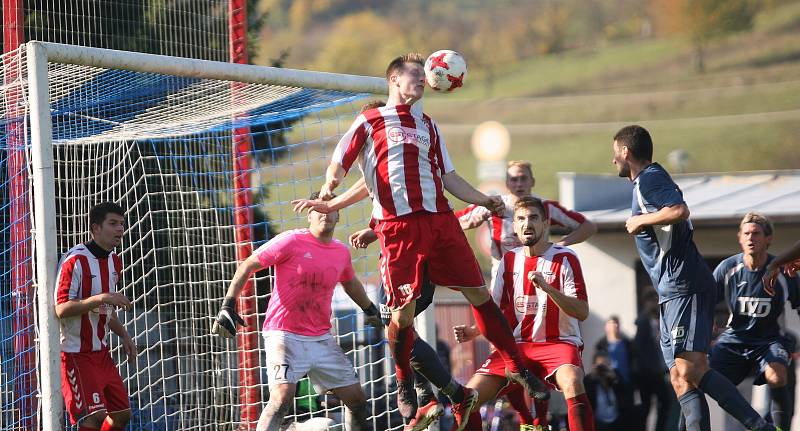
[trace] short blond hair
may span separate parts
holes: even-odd
[[[774,230],[772,223],[767,217],[759,213],[749,212],[743,218],[740,223],[739,227],[739,231],[742,232],[742,226],[745,224],[751,223],[759,225],[766,236],[770,236],[773,234]]]
[[[415,63],[424,66],[425,62],[425,57],[418,53],[409,53],[397,57],[391,61],[387,67],[386,72],[386,79],[388,80],[392,74],[399,71],[403,68],[405,64],[410,63]]]
[[[532,167],[531,163],[527,161],[516,160],[512,160],[507,163],[507,170],[513,167],[519,167],[519,168],[527,170],[532,179],[533,178]]]

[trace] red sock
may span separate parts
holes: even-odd
[[[534,400],[536,411],[537,416],[536,417],[533,424],[543,426],[546,428],[549,424],[547,419],[547,415],[549,407],[549,401],[545,400],[542,401],[538,400]]]
[[[100,431],[123,431],[124,427],[115,427],[111,425],[108,418],[106,418],[106,419],[103,423],[101,428]]]
[[[486,338],[498,351],[505,363],[506,368],[512,372],[519,372],[521,365],[520,356],[516,342],[506,319],[492,299],[478,306],[472,306],[473,314],[476,320],[476,325],[480,331]]]
[[[584,393],[572,398],[566,399],[568,410],[568,424],[570,431],[595,431],[593,412],[590,402],[587,395]]]
[[[505,395],[511,405],[518,413],[521,424],[534,424],[534,419],[530,410],[530,405],[521,386],[515,384],[512,389]]]
[[[414,340],[414,330],[413,325],[406,328],[399,328],[395,322],[390,322],[387,332],[387,337],[389,344],[390,350],[395,361],[395,366],[398,380],[402,380],[407,381],[413,377],[410,358]]]
[[[471,413],[469,417],[469,421],[463,431],[483,431],[481,415],[477,406]],[[454,421],[452,428],[452,430],[456,430],[458,426]]]

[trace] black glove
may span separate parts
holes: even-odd
[[[369,307],[362,309],[365,315],[364,319],[364,323],[371,326],[376,327],[381,327],[385,324],[381,318],[381,314],[377,307],[376,307],[374,303],[370,303]]]
[[[224,338],[233,338],[237,332],[236,327],[237,324],[243,326],[246,324],[236,311],[236,298],[232,297],[227,297],[223,300],[223,304],[219,313],[215,320],[211,330],[212,334],[217,334]]]

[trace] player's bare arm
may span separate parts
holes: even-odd
[[[559,308],[568,315],[581,321],[585,320],[589,314],[588,302],[583,300],[566,295],[549,284],[541,272],[530,271],[527,276],[532,283],[539,289],[545,292],[556,304]]]
[[[128,362],[132,363],[135,362],[138,351],[136,346],[132,338],[127,331],[124,326],[119,320],[116,313],[112,313],[109,322],[109,329],[120,337],[122,345],[127,357]]]
[[[501,214],[505,207],[502,199],[498,196],[488,196],[477,190],[454,171],[442,175],[442,181],[445,189],[462,201],[486,207],[495,214]]]
[[[320,189],[320,199],[326,200],[331,198],[335,189],[339,185],[346,174],[344,167],[339,162],[331,162],[326,171],[326,181]]]
[[[378,239],[377,234],[370,228],[367,228],[357,231],[350,235],[348,240],[351,246],[356,249],[361,248],[366,248],[372,243]]]
[[[376,327],[383,326],[383,322],[381,318],[379,310],[377,308],[368,297],[362,284],[358,278],[354,277],[353,279],[341,283],[345,292],[362,310],[365,314],[365,323]]]
[[[332,199],[322,198],[322,193],[320,199],[299,199],[291,201],[294,211],[299,213],[305,211],[314,211],[325,214],[345,208],[358,202],[369,196],[369,192],[366,186],[365,180],[362,176],[346,191],[342,194]]]
[[[597,232],[597,225],[589,220],[586,220],[577,227],[577,228],[565,236],[559,241],[556,244],[563,246],[567,246],[583,242],[592,236]]]
[[[116,292],[112,293],[104,293],[96,295],[83,299],[73,299],[56,305],[55,309],[57,318],[65,318],[79,316],[84,314],[103,305],[109,305],[126,310],[131,309],[131,304],[127,297],[121,293]]]
[[[683,204],[671,206],[661,208],[659,211],[630,217],[626,221],[626,228],[629,234],[635,234],[641,231],[645,226],[664,225],[670,225],[689,218],[690,212],[687,205]]]

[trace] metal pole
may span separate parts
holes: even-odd
[[[17,375],[15,408],[20,411],[20,427],[27,430],[33,427],[37,408],[34,402],[37,390],[34,319],[33,299],[34,295],[31,285],[31,242],[29,194],[29,183],[25,140],[24,107],[21,103],[23,86],[11,85],[20,79],[20,55],[7,55],[3,62],[3,84],[7,85],[5,92],[6,102],[6,117],[9,121],[7,129],[7,153],[10,262],[11,272],[11,292],[14,299],[12,325],[14,348],[13,373]],[[3,0],[3,40],[4,54],[16,50],[24,41],[23,9],[22,0]]]
[[[59,325],[55,315],[54,289],[58,260],[56,234],[56,215],[52,131],[48,85],[48,62],[46,50],[37,42],[32,42],[27,45],[27,62],[29,84],[31,147],[34,199],[35,252],[36,256],[35,264],[38,301],[41,404],[41,413],[40,422],[43,430],[48,431],[60,430],[63,416],[63,404],[60,388],[61,381],[60,366]]]
[[[241,424],[240,429],[249,430],[255,428],[259,418],[259,406],[261,401],[259,355],[259,332],[257,314],[257,300],[254,282],[249,278],[244,286],[239,299],[239,310],[246,326],[236,335],[239,353],[239,397]],[[252,147],[249,127],[235,127],[232,138],[234,197],[234,219],[237,262],[244,262],[252,253],[252,234],[253,216],[251,207],[250,174],[252,163],[250,154]],[[246,0],[229,0],[229,50],[231,63],[248,64]],[[235,81],[231,85],[233,105],[238,102],[240,89],[244,84]]]

